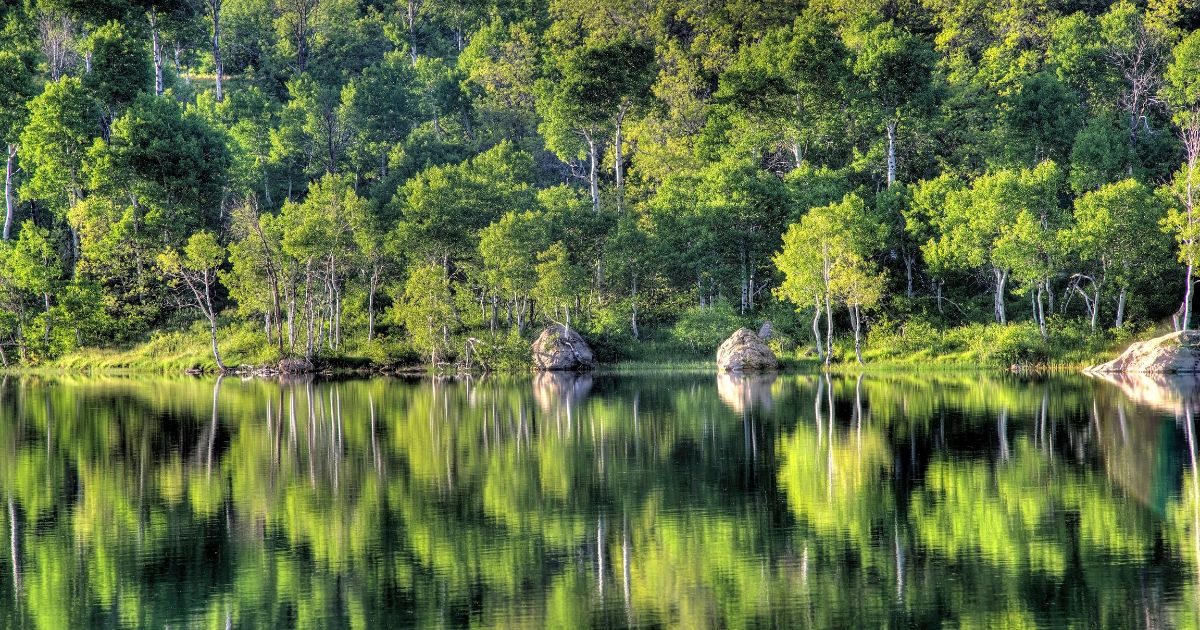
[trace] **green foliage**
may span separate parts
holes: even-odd
[[[560,240],[538,254],[536,269],[537,280],[532,292],[534,297],[543,304],[543,309],[552,320],[560,321],[569,330],[571,326],[571,312],[584,287],[587,273],[572,261],[563,243]],[[565,318],[558,320],[560,312],[564,314]]]
[[[708,306],[695,306],[684,311],[671,330],[673,340],[688,347],[694,354],[705,354],[715,351],[716,347],[742,325],[743,321],[728,302],[722,300]]]
[[[78,78],[65,77],[47,85],[43,92],[29,102],[30,119],[21,134],[22,160],[32,175],[21,188],[22,197],[41,200],[64,212],[69,204],[82,196],[85,182],[83,169],[86,152],[99,131],[96,121],[99,107]]]
[[[155,277],[153,262],[162,251],[178,251],[182,268],[189,237],[207,232],[230,256],[213,271],[211,319],[261,333],[260,344],[280,356],[303,355],[344,364],[466,360],[472,338],[507,358],[475,361],[509,365],[512,340],[555,320],[594,336],[600,356],[633,358],[713,350],[671,335],[696,305],[729,304],[746,322],[771,317],[790,333],[778,346],[791,353],[822,315],[825,347],[842,348],[832,329],[847,322],[859,345],[870,327],[916,319],[954,330],[989,320],[1018,324],[1033,319],[1051,356],[1072,354],[1054,343],[1053,327],[1084,321],[1089,334],[1165,321],[1188,292],[1200,250],[1194,196],[1200,129],[1200,43],[1177,2],[1068,5],[926,2],[916,5],[774,2],[706,5],[674,0],[647,9],[633,3],[557,0],[543,7],[525,3],[314,1],[42,0],[4,5],[0,22],[0,132],[7,146],[6,225],[31,224],[47,235],[48,300],[18,282],[0,288],[0,343],[49,357],[82,344],[130,344],[189,323],[176,307],[180,295]],[[153,90],[155,67],[164,72],[164,92]]]
[[[448,344],[453,315],[453,299],[449,281],[442,266],[429,264],[412,269],[405,284],[402,298],[396,302],[395,315],[398,321],[402,322],[415,348],[430,358],[431,365],[436,365],[447,357],[450,350]]]
[[[117,21],[111,21],[93,30],[83,44],[83,53],[91,56],[93,71],[83,74],[83,84],[106,109],[111,119],[121,109],[132,102],[139,94],[152,89],[154,81],[150,58],[145,41],[136,37]]]

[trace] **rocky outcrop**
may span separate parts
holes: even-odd
[[[717,353],[717,365],[719,370],[723,372],[750,372],[774,370],[778,368],[778,361],[774,353],[761,338],[749,329],[741,328],[719,346]]]
[[[1143,342],[1135,342],[1118,357],[1111,361],[1088,368],[1084,372],[1097,373],[1154,373],[1158,374],[1181,373],[1200,373],[1200,332],[1190,330],[1173,333]]]
[[[532,356],[535,369],[546,371],[577,371],[591,369],[594,365],[594,356],[589,346],[576,331],[567,329],[560,325],[552,325],[543,330],[532,345]]]

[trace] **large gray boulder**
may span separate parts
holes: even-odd
[[[545,328],[532,344],[532,356],[535,369],[546,371],[577,371],[590,369],[595,365],[592,350],[577,332],[556,324]]]
[[[1135,342],[1118,357],[1111,361],[1087,368],[1084,372],[1099,373],[1200,373],[1200,331],[1189,330],[1173,333],[1143,342]]]
[[[717,365],[719,370],[723,372],[750,372],[774,370],[778,368],[778,360],[767,344],[757,335],[749,329],[741,328],[719,346],[717,352]]]

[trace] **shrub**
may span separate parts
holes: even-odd
[[[521,336],[514,328],[507,332],[485,333],[474,338],[478,340],[474,345],[473,363],[486,370],[495,371],[524,371],[530,369],[531,363],[530,342]]]
[[[672,329],[672,338],[691,349],[694,353],[707,352],[715,349],[726,338],[745,322],[724,299],[711,306],[690,308],[682,314]]]

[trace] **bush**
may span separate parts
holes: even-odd
[[[744,324],[743,320],[726,301],[721,300],[710,307],[691,307],[682,314],[672,329],[672,338],[691,349],[693,353],[708,352],[713,350],[733,332]]]
[[[1041,364],[1047,362],[1046,346],[1042,340],[1037,325],[1032,322],[1001,324],[972,324],[947,330],[944,334],[944,347],[940,349],[944,352],[956,352],[960,361],[983,366],[1005,367],[1016,364]]]
[[[484,333],[474,338],[478,340],[474,345],[474,354],[471,361],[477,366],[489,371],[527,371],[531,366],[530,342],[519,334],[515,328],[507,332]]]
[[[903,359],[924,353],[936,353],[942,351],[942,335],[934,325],[924,319],[914,318],[902,323],[885,319],[878,322],[867,330],[866,350],[874,356]]]

